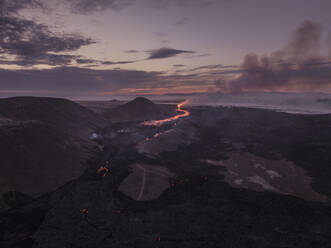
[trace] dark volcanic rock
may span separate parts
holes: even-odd
[[[114,99],[115,100],[103,101],[77,101],[77,103],[99,114],[104,114],[102,113],[107,112],[111,109],[121,105],[125,102]]]
[[[32,97],[12,97],[14,98],[0,99],[0,116],[4,117],[11,120],[19,122],[40,122],[44,124],[51,125],[63,131],[82,135],[86,135],[97,128],[101,126],[104,121],[100,116],[84,107],[70,100],[54,98]]]
[[[90,134],[95,130],[102,127],[104,120],[93,112],[77,104],[68,100],[62,99],[27,97],[14,97],[16,98],[0,99],[0,159],[1,163],[0,184],[0,193],[11,191],[16,191],[35,196],[39,195],[48,191],[53,190],[67,182],[77,177],[86,169],[86,160],[95,153],[96,147],[89,139]],[[11,207],[0,200],[0,209]]]
[[[188,124],[172,123],[167,128],[137,125],[137,122],[112,124],[112,137],[101,141],[106,148],[97,155],[83,175],[51,193],[25,205],[17,207],[0,215],[0,247],[29,247],[40,248],[75,247],[87,248],[128,247],[181,247],[278,248],[290,247],[296,248],[331,247],[331,202],[316,202],[300,199],[301,195],[282,194],[268,190],[250,188],[234,187],[220,171],[237,173],[236,178],[247,174],[238,173],[242,164],[246,171],[250,165],[241,160],[250,161],[255,170],[248,171],[254,173],[265,165],[265,174],[256,174],[268,180],[268,175],[276,176],[278,172],[285,178],[289,169],[296,167],[306,171],[312,179],[313,190],[330,197],[330,163],[331,135],[328,128],[331,124],[330,116],[309,116],[284,114],[271,111],[231,108],[190,108],[191,116],[180,121]],[[138,151],[136,134],[157,140],[153,133],[166,132],[172,128],[179,129],[183,132],[195,132],[195,139],[188,143],[183,143],[174,149],[167,149],[158,153],[152,157]],[[171,174],[165,191],[156,199],[146,200],[142,195],[149,194],[165,180],[149,180],[161,168],[166,168]],[[132,182],[140,188],[128,194],[123,193],[123,184]],[[98,169],[106,164],[109,168],[108,174],[98,173]],[[226,166],[213,166],[205,160],[224,162]],[[136,164],[141,164],[137,175],[132,175],[132,167]],[[287,177],[283,184],[289,181],[295,185],[295,175],[292,181]],[[279,180],[275,177],[270,177],[270,180]],[[133,197],[138,193],[143,197]],[[260,163],[255,169],[256,160]],[[162,172],[157,176],[165,176]]]
[[[108,119],[114,122],[137,121],[149,120],[154,119],[161,119],[175,113],[176,106],[172,105],[156,104],[149,100],[142,97],[138,97],[133,100],[127,103],[114,108],[109,111],[104,113],[104,116]]]

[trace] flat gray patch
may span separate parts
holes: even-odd
[[[311,186],[312,178],[308,176],[305,170],[297,166],[292,162],[285,160],[270,160],[247,153],[238,154],[230,152],[228,160],[215,161],[213,160],[203,160],[203,161],[212,165],[225,167],[227,171],[220,170],[219,173],[225,176],[225,181],[234,188],[245,188],[257,191],[270,191],[278,193],[292,195],[308,200],[317,201],[328,201],[327,197],[313,190]]]
[[[132,171],[123,181],[119,187],[120,191],[131,198],[138,201],[144,201],[156,199],[167,189],[170,187],[169,178],[175,176],[167,170],[169,169],[162,167],[153,165],[137,164],[132,164],[131,167]]]

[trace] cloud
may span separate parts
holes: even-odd
[[[127,64],[134,63],[138,61],[119,61],[115,62],[111,61],[103,61],[102,64],[105,65],[114,65]]]
[[[92,64],[97,63],[99,62],[93,59],[84,59],[78,58],[77,60],[76,58],[76,63],[79,64]]]
[[[253,93],[255,92],[247,93],[221,94],[218,92],[212,91],[204,94],[197,94],[188,98],[186,104],[193,106],[201,105],[222,106],[229,106],[244,107],[276,110],[282,112],[306,114],[331,114],[331,94],[315,93],[283,93],[277,92]]]
[[[182,18],[175,23],[176,26],[182,26],[188,24],[190,20],[188,19],[190,18],[185,17],[183,18]]]
[[[211,54],[205,53],[203,54],[199,54],[187,56],[187,58],[198,58],[211,56]]]
[[[201,54],[195,56],[197,57],[203,57],[212,56],[210,54],[206,53],[205,54]]]
[[[310,21],[305,21],[293,32],[287,45],[281,50],[275,52],[268,56],[264,56],[260,57],[255,54],[250,54],[246,55],[240,67],[237,72],[239,76],[233,79],[221,78],[216,82],[216,86],[223,92],[267,91],[292,91],[296,92],[311,91],[331,91],[331,64],[329,59],[325,56],[321,56],[317,53],[320,46],[322,34],[321,24]]]
[[[131,70],[97,70],[74,67],[58,67],[58,68],[39,70],[10,70],[0,69],[0,75],[1,81],[0,88],[0,92],[42,92],[46,91],[58,96],[64,96],[68,94],[71,96],[76,96],[101,93],[105,91],[116,91],[123,88],[129,88],[142,87],[146,84],[152,84],[161,74],[157,72],[150,72]]]
[[[69,4],[72,12],[80,14],[90,14],[97,11],[103,11],[109,9],[115,10],[116,11],[121,10],[125,8],[134,4],[145,3],[155,8],[159,8],[160,9],[165,8],[172,5],[176,6],[180,6],[195,5],[199,7],[204,7],[217,2],[218,0],[144,0],[146,1],[138,0],[81,0],[62,0]],[[20,0],[15,0],[18,1]]]
[[[329,58],[331,58],[331,32],[329,32],[327,38],[328,51],[329,55],[328,53]]]
[[[109,9],[115,10],[116,11],[121,10],[125,8],[134,4],[144,3],[155,8],[161,9],[166,8],[169,6],[184,6],[193,5],[199,7],[205,7],[218,2],[221,0],[143,0],[92,0],[62,0],[69,4],[72,12],[80,14],[90,14],[97,11],[103,11]]]
[[[82,35],[76,34],[57,34],[53,33],[44,25],[35,23],[34,21],[21,19],[14,16],[4,16],[0,18],[0,52],[15,57],[17,64],[24,65],[44,64],[55,65],[69,64],[74,56],[61,53],[75,51],[84,46],[96,43],[92,39],[83,37]]]
[[[96,43],[91,38],[87,38],[79,34],[62,34],[51,32],[46,25],[36,23],[35,21],[26,19],[19,15],[19,11],[28,8],[46,8],[42,1],[36,0],[0,0],[0,7],[1,11],[0,16],[0,53],[4,55],[0,64],[14,64],[22,66],[29,66],[38,64],[57,65],[65,65],[70,64],[73,59],[78,57],[67,53],[75,51],[84,46]]]
[[[165,8],[172,5],[179,6],[195,5],[199,7],[205,7],[215,3],[222,0],[150,0],[154,7],[159,8]]]
[[[169,35],[167,33],[161,32],[154,32],[155,35],[162,38],[165,38]]]
[[[136,61],[106,61],[90,59],[81,58],[77,58],[76,60],[77,64],[88,64],[101,65],[99,64],[106,65],[115,65],[126,64],[135,63]]]
[[[218,64],[216,65],[210,65],[200,66],[192,69],[192,71],[200,70],[209,69],[207,70],[218,69],[225,69],[234,68],[238,68],[238,66],[236,65],[226,65]]]
[[[243,70],[239,69],[229,69],[225,70],[218,70],[209,72],[210,75],[234,75],[243,73]]]
[[[66,0],[71,6],[71,10],[75,13],[88,14],[92,13],[96,11],[102,11],[107,9],[120,10],[134,3],[136,1],[134,0],[83,0]]]
[[[134,49],[130,50],[127,50],[123,52],[126,53],[130,53],[128,54],[133,53],[139,53],[139,51],[137,50],[132,50]]]
[[[287,55],[290,60],[295,61],[299,61],[304,59],[308,56],[315,55],[317,51],[320,47],[322,32],[322,28],[321,24],[306,20],[302,23],[293,33],[289,42],[285,48],[283,52]]]
[[[84,96],[92,98],[103,95],[120,94],[131,94],[145,92],[145,93],[186,92],[190,92],[190,89],[203,91],[205,87],[212,86],[214,82],[205,77],[202,77],[198,74],[188,74],[182,75],[159,72],[132,70],[111,69],[105,70],[76,67],[59,67],[51,69],[46,69],[12,70],[0,69],[0,76],[1,80],[0,87],[0,97],[19,95],[44,95],[58,97],[80,97]]]
[[[6,16],[10,15],[17,14],[19,10],[27,8],[43,8],[45,7],[43,3],[41,1],[37,0],[1,0],[0,3],[0,16]]]
[[[163,32],[154,32],[154,33],[160,40],[160,42],[164,44],[164,43],[168,43],[169,41],[167,40],[168,34]]]
[[[148,53],[151,55],[146,59],[162,59],[172,57],[174,57],[180,54],[189,54],[196,53],[193,51],[183,50],[179,50],[171,48],[159,48],[161,49],[157,49],[148,51]]]

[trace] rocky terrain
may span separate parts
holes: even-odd
[[[90,140],[91,133],[100,128],[105,124],[104,120],[93,112],[73,102],[62,99],[45,98],[23,97],[0,99],[0,158],[1,162],[0,185],[0,192],[1,196],[0,210],[11,207],[22,202],[20,199],[24,199],[37,196],[55,189],[67,182],[80,176],[87,166],[87,160],[95,155],[98,150],[98,144]],[[26,197],[17,197],[22,194]],[[12,194],[5,194],[10,191]]]
[[[115,100],[103,101],[77,101],[77,103],[99,114],[103,114],[104,112],[108,112],[109,110],[124,104],[126,103],[125,101],[121,101],[114,99]]]
[[[331,247],[331,184],[329,179],[331,174],[331,132],[331,115],[297,115],[259,109],[197,106],[188,109],[191,115],[159,125],[144,125],[143,119],[133,117],[132,121],[118,122],[109,122],[106,127],[99,129],[95,141],[103,148],[90,161],[84,173],[53,191],[0,214],[0,247],[174,247]]]
[[[139,121],[155,119],[161,119],[169,116],[175,113],[174,109],[174,105],[160,104],[156,104],[149,100],[142,97],[138,97],[133,100],[124,104],[115,107],[108,111],[103,112],[103,116],[113,122]]]

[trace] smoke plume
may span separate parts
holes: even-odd
[[[233,79],[220,78],[216,82],[216,86],[220,91],[225,93],[242,92],[264,92],[275,91],[279,92],[283,91],[298,92],[320,92],[324,91],[331,92],[331,60],[326,56],[319,55],[318,52],[321,46],[322,34],[322,26],[318,23],[310,21],[305,21],[293,32],[288,43],[284,48],[269,55],[260,57],[255,54],[249,54],[245,56],[240,68],[240,72],[239,76]],[[328,43],[331,51],[331,38],[329,36]]]

